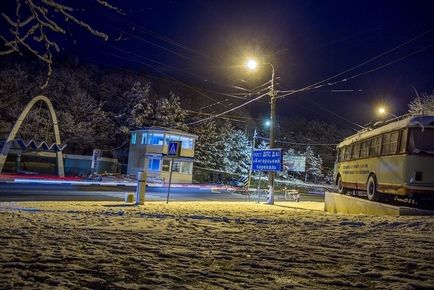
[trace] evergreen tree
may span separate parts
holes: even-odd
[[[309,176],[313,177],[315,182],[320,178],[323,177],[323,163],[322,158],[318,155],[316,156],[311,147],[307,146],[304,154],[306,157],[306,167],[305,178],[305,182],[307,182]]]
[[[242,174],[248,173],[250,165],[252,153],[251,150],[251,144],[247,136],[243,131],[239,130],[234,130],[231,140],[232,148],[229,155],[229,158],[232,164],[231,167],[232,172],[239,173],[244,173]]]
[[[290,162],[292,162],[293,158],[293,157],[297,155],[294,149],[293,148],[289,148],[283,155],[283,171],[277,173],[277,176],[287,179],[289,177],[288,174],[288,167]]]
[[[85,92],[77,91],[71,95],[58,114],[62,140],[68,145],[65,150],[79,154],[90,154],[94,148],[100,148],[104,149],[111,145],[111,137],[114,131],[114,126],[108,114],[102,110],[102,104],[99,104]]]
[[[246,135],[241,130],[237,130],[233,127],[229,121],[223,124],[219,131],[219,140],[217,146],[218,149],[221,153],[220,164],[217,164],[221,170],[232,173],[247,173],[249,168],[251,155],[251,148],[250,143]]]
[[[218,136],[215,122],[213,120],[203,123],[194,129],[193,133],[199,136],[195,144],[195,161],[199,163],[203,167],[215,169],[218,169],[220,161],[218,160],[221,158],[217,147],[218,145]]]
[[[123,119],[122,124],[120,131],[127,134],[129,130],[139,128],[150,125],[150,119],[153,115],[154,110],[149,98],[151,85],[147,83],[143,85],[139,82],[135,82],[132,88],[123,95],[125,99],[130,101],[120,117]]]
[[[155,112],[153,122],[155,125],[160,126],[178,129],[185,130],[189,129],[184,122],[187,114],[185,110],[181,107],[180,103],[180,99],[175,93],[171,91],[169,98],[163,98],[165,97],[160,98],[156,101]]]

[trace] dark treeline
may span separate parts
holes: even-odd
[[[103,149],[106,156],[118,158],[122,162],[126,162],[130,129],[153,125],[173,127],[189,131],[200,135],[197,144],[197,160],[205,166],[217,169],[242,173],[247,172],[250,143],[254,128],[258,127],[260,137],[268,137],[267,129],[255,125],[261,122],[250,115],[248,111],[244,111],[240,114],[243,122],[219,119],[187,127],[188,122],[207,117],[196,112],[208,114],[224,111],[226,107],[217,105],[201,110],[215,101],[223,101],[222,97],[170,79],[156,77],[146,73],[117,69],[110,69],[82,63],[76,58],[68,58],[57,62],[47,88],[40,89],[46,78],[46,69],[38,63],[20,58],[11,57],[0,59],[0,130],[3,139],[28,101],[36,95],[42,94],[50,98],[58,115],[62,141],[68,144],[65,153],[90,154],[94,148]],[[308,143],[320,143],[333,144],[339,142],[343,136],[352,132],[344,132],[332,124],[300,118],[287,119],[278,117],[277,138],[279,147],[296,152],[306,153]],[[25,121],[19,133],[20,138],[53,141],[51,122],[45,105],[38,104]],[[321,157],[325,175],[334,165],[334,145],[328,146],[310,146],[312,154]],[[289,144],[298,142],[304,145]]]

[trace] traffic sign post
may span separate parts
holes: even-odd
[[[253,150],[252,159],[252,170],[255,171],[278,172],[282,171],[283,167],[283,157],[281,148],[273,148],[271,149],[257,149]],[[274,192],[272,192],[273,185],[270,189],[267,204],[274,204]],[[258,201],[259,199],[259,190],[258,192]]]
[[[183,141],[174,141],[168,143],[167,156],[172,157],[171,160],[170,171],[169,176],[169,180],[167,196],[166,205],[169,201],[170,192],[172,176],[174,159],[180,157],[182,142]]]

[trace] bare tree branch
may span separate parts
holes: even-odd
[[[0,39],[6,49],[0,51],[0,56],[17,52],[20,53],[20,46],[28,51],[40,60],[47,64],[47,79],[41,88],[46,87],[52,72],[52,49],[59,53],[60,49],[58,44],[49,38],[48,32],[66,34],[65,29],[51,17],[49,15],[50,12],[63,16],[66,22],[70,20],[90,33],[105,40],[108,40],[108,35],[93,28],[87,23],[79,19],[72,14],[75,8],[58,3],[57,0],[16,0],[15,20],[4,13],[0,13],[2,17],[10,27],[10,31],[11,39],[8,40],[6,36],[0,35]],[[120,14],[124,14],[120,9],[103,0],[95,0],[101,5],[109,9],[114,10]]]
[[[122,15],[126,15],[122,10],[117,7],[116,7],[112,5],[106,1],[102,0],[97,0],[98,3],[101,4],[101,5],[113,10]]]

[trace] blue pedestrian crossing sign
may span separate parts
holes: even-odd
[[[174,158],[180,157],[181,150],[181,146],[182,142],[180,141],[173,141],[168,143],[168,147],[167,156],[172,157],[176,157]]]

